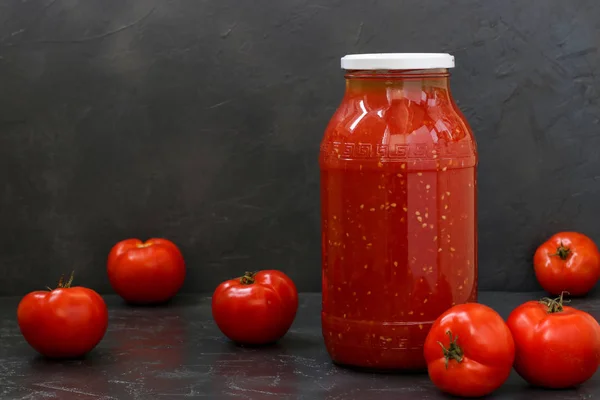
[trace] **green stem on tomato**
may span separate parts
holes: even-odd
[[[61,275],[61,276],[57,285],[57,288],[70,288],[74,279],[74,272],[73,270],[68,280],[66,282],[64,279],[64,275]],[[53,290],[48,287],[46,287],[50,290]]]
[[[547,311],[549,314],[563,312],[564,310],[563,305],[570,300],[564,300],[564,294],[570,294],[564,290],[558,298],[553,299],[546,297],[540,300],[540,302],[548,307]]]
[[[443,354],[445,358],[445,366],[447,370],[448,364],[450,359],[455,359],[459,363],[463,361],[464,355],[463,351],[457,343],[458,335],[453,338],[452,333],[449,329],[446,333],[449,337],[450,341],[448,349],[440,342],[438,340],[438,343],[441,347],[443,351]]]
[[[245,272],[244,277],[243,275],[240,279],[240,283],[244,285],[249,285],[254,283],[255,282],[255,278],[256,272]]]
[[[556,256],[560,257],[561,260],[566,260],[571,252],[570,248],[563,246],[565,245],[561,242],[560,246],[558,247],[557,248],[556,253],[552,254],[549,255],[552,256]]]

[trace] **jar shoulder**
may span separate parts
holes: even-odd
[[[451,97],[416,101],[405,98],[391,101],[371,101],[367,98],[353,97],[346,96],[330,120],[321,145],[321,153],[333,157],[350,159],[359,158],[437,159],[442,157],[451,158],[476,158],[477,154],[476,142],[471,128],[463,114]]]

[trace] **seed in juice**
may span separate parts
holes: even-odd
[[[391,203],[391,207],[395,208],[397,206],[396,203]]]
[[[422,172],[418,172],[417,174],[418,176],[422,176]]]
[[[422,228],[426,228],[428,224],[427,223],[423,223],[422,226]]]
[[[415,211],[415,215],[419,216],[420,214],[420,212],[419,211]]]
[[[383,164],[380,160],[378,163],[378,167],[381,168],[383,167]]]
[[[441,252],[442,250],[441,246],[439,249],[438,247],[438,252]]]
[[[447,170],[447,166],[444,166],[442,169],[442,171],[446,171]]]
[[[373,212],[375,211],[375,208],[370,208],[370,211]]]
[[[368,290],[367,295],[371,295],[371,291],[369,291]]]
[[[417,219],[419,222],[422,222],[422,217],[418,216]]]
[[[440,217],[444,220],[446,220],[446,216],[444,215],[443,215]]]
[[[431,187],[431,185],[427,184],[426,187],[426,188],[428,191]]]
[[[393,263],[396,268],[398,266],[398,262],[397,261],[393,261],[395,262]]]
[[[365,264],[364,267],[364,269],[368,269],[368,264]]]
[[[450,246],[450,251],[453,252],[455,251],[455,248],[451,247]]]
[[[364,204],[361,204],[360,207],[361,210],[364,209]]]
[[[362,240],[365,241],[367,240],[366,236],[362,236]]]
[[[397,173],[396,176],[400,178],[404,177],[403,176],[401,173]]]
[[[434,235],[433,241],[437,241],[437,238],[439,237],[435,236]]]
[[[419,324],[419,329],[422,330],[423,329],[423,325],[421,324]]]

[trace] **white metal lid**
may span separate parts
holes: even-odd
[[[388,70],[421,69],[450,68],[455,67],[454,56],[447,53],[378,53],[374,54],[355,54],[347,55],[341,58],[341,68],[347,70]]]

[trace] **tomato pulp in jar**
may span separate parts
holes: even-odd
[[[454,58],[447,54],[376,54],[347,56],[342,59],[342,66],[346,71],[346,92],[325,133],[320,152],[322,224],[322,328],[327,349],[334,362],[353,366],[386,369],[420,369],[425,367],[423,344],[431,325],[439,315],[455,304],[477,301],[476,173],[477,159],[475,140],[467,122],[451,96],[448,80],[448,68],[454,67]]]

